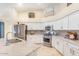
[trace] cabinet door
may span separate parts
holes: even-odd
[[[62,48],[60,42],[58,38],[57,37],[55,43],[55,47],[59,52],[61,48]]]
[[[64,55],[69,56],[78,56],[79,54],[79,52],[77,48],[74,44],[68,43],[66,43],[64,47]]]
[[[62,23],[63,27],[63,30],[68,30],[68,25],[69,27],[68,20],[68,16],[67,16],[63,18],[62,19],[63,25]]]
[[[69,25],[68,24],[68,16],[67,16],[59,20],[57,20],[54,24],[54,29],[57,30],[68,30]]]
[[[52,47],[55,47],[55,49],[57,44],[55,43],[57,42],[55,37],[52,37]]]
[[[71,55],[74,56],[79,56],[79,54],[78,50],[74,49],[71,49]]]
[[[66,56],[70,56],[70,49],[68,43],[69,42],[64,42],[64,55]]]
[[[57,50],[63,54],[63,44],[64,46],[63,42],[65,42],[63,40],[56,37],[52,37],[52,46],[54,46]]]
[[[39,36],[35,35],[27,35],[27,42],[28,44],[35,43],[43,43],[43,35],[37,35]]]
[[[73,44],[68,45],[70,46],[70,55],[74,56],[78,56],[79,54],[78,48],[79,49],[77,45]]]
[[[63,43],[65,42],[61,39],[59,39],[58,43],[59,42],[58,47],[59,53],[60,51],[63,55],[64,45]]]
[[[62,30],[63,29],[63,25],[61,24],[63,24],[62,20],[56,20],[58,21],[54,22],[54,29],[57,30]]]
[[[57,38],[53,36],[52,39],[52,46],[56,48],[57,50],[58,46],[58,39]]]
[[[58,51],[59,50],[59,46],[58,48],[59,42],[57,41],[56,40],[55,47]]]
[[[74,13],[70,15],[69,16],[69,29],[72,30],[79,30],[79,11],[78,11]]]
[[[55,47],[55,42],[56,42],[54,37],[52,37],[52,47]]]

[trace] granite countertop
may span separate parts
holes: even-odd
[[[25,56],[26,54],[26,56],[31,53],[35,50],[39,48],[39,46],[31,45],[33,46],[30,45],[29,47],[23,40],[22,42],[16,43],[12,43],[11,45],[5,46],[0,46],[0,56]]]
[[[52,36],[52,38],[61,39],[70,43],[72,43],[78,46],[79,46],[79,40],[73,40],[66,38],[65,38],[62,36]]]

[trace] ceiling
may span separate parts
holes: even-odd
[[[20,5],[16,6],[16,8],[15,9],[20,12],[23,11],[43,11],[51,8],[52,9],[57,5],[59,4],[56,3],[27,3]]]
[[[5,7],[15,8],[15,10],[19,12],[28,11],[37,11],[38,10],[43,11],[48,9],[52,9],[56,6],[60,4],[61,3],[21,3],[23,4],[19,3],[21,4],[15,3],[0,3],[0,6]]]

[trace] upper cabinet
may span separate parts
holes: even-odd
[[[79,30],[79,11],[78,11],[76,12],[75,12],[70,15],[69,16],[69,30]]]
[[[68,24],[69,26],[68,17],[67,15],[66,17],[62,18],[62,28],[63,26],[62,30],[68,30]]]
[[[54,21],[54,29],[57,30],[67,30],[68,28],[68,16],[67,16],[63,18],[59,20],[58,19],[55,23]]]
[[[53,27],[54,25],[54,30],[62,30],[63,26],[62,28],[62,22],[63,24],[62,20],[58,20],[54,22]]]
[[[36,23],[37,22],[33,23],[34,22],[30,23],[26,23],[26,25],[29,27],[26,29],[31,30],[44,30],[46,24],[44,23],[40,23],[42,22]]]
[[[58,20],[52,23],[55,23],[53,24],[54,28],[54,30],[79,30],[79,11],[77,11],[73,13]]]

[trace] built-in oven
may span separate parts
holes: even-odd
[[[52,32],[51,34],[52,30],[51,32],[51,26],[47,26],[46,25],[45,30],[43,37],[43,42],[45,46],[51,47],[52,45]]]

